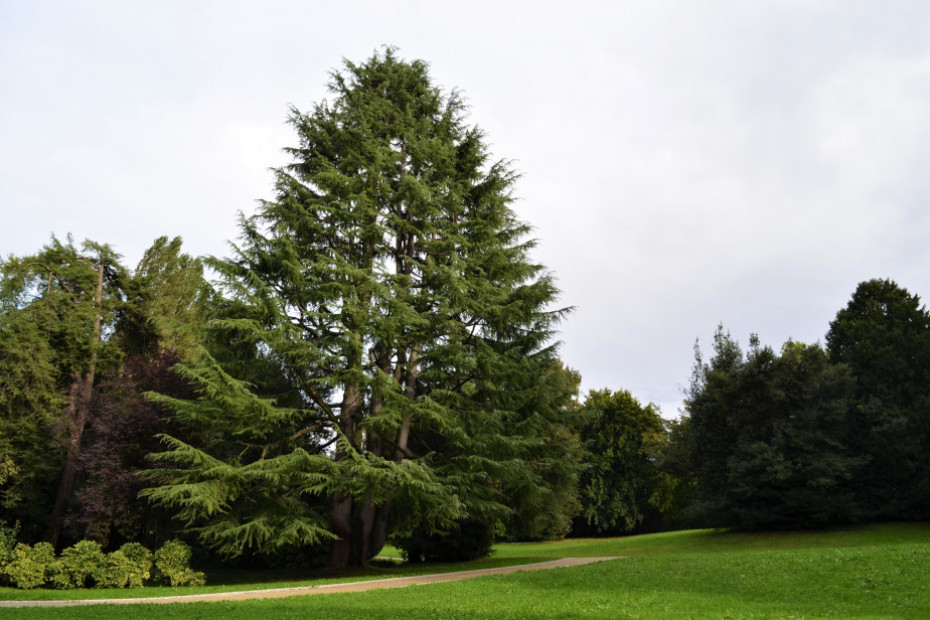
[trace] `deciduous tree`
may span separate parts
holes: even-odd
[[[60,475],[63,462],[53,424],[60,416],[66,402],[59,389],[59,377],[55,362],[55,352],[29,312],[23,312],[5,293],[0,299],[0,442],[0,460],[4,474],[0,483],[0,503],[3,521],[22,523],[22,535],[25,540],[36,540],[44,531],[50,505],[54,497],[54,485]]]
[[[27,323],[38,330],[39,337],[52,352],[50,363],[54,364],[57,388],[65,393],[64,413],[59,418],[66,444],[64,462],[57,493],[49,516],[46,537],[53,545],[57,543],[68,502],[73,490],[83,433],[91,413],[93,390],[98,371],[106,361],[111,348],[107,348],[103,335],[105,328],[111,326],[116,308],[123,300],[121,284],[126,276],[116,254],[106,245],[85,241],[81,250],[77,249],[70,238],[64,245],[55,237],[36,255],[20,258],[11,257],[3,265],[5,307],[16,316],[15,323]]]
[[[665,426],[657,408],[651,404],[644,406],[628,391],[595,390],[590,393],[585,401],[583,410],[588,419],[581,431],[581,440],[586,451],[585,466],[579,484],[583,521],[596,532],[628,532],[641,526],[650,508],[650,499],[655,491],[659,472],[653,459],[652,447],[657,437],[665,435]]]

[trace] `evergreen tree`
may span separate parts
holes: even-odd
[[[501,385],[498,394],[523,394],[522,402],[513,404],[512,408],[521,414],[512,434],[525,437],[521,451],[524,466],[518,470],[519,474],[505,490],[513,510],[505,523],[507,538],[518,540],[537,540],[563,537],[571,530],[573,519],[581,510],[578,494],[578,484],[585,454],[578,434],[582,419],[577,398],[581,377],[579,373],[554,362],[547,370],[534,361],[526,365],[526,376],[516,376],[510,387]]]
[[[866,517],[888,519],[930,518],[930,314],[917,297],[890,280],[870,280],[859,284],[846,308],[839,311],[827,334],[827,346],[832,361],[847,366],[855,378],[854,402],[849,421],[851,445],[868,460],[857,473],[855,486]]]
[[[212,325],[251,347],[266,368],[285,378],[289,388],[269,393],[269,374],[256,386],[210,352],[181,372],[198,386],[204,398],[194,403],[163,398],[185,423],[213,429],[215,442],[194,446],[170,439],[171,450],[156,457],[178,467],[155,474],[163,485],[148,494],[155,501],[174,508],[213,547],[228,554],[331,542],[331,565],[363,564],[380,549],[388,534],[404,537],[419,532],[449,532],[472,520],[493,528],[514,516],[518,499],[550,510],[552,493],[539,493],[573,479],[571,471],[559,472],[551,457],[564,449],[555,438],[572,395],[558,371],[551,336],[562,311],[549,310],[558,292],[550,275],[529,260],[528,229],[509,208],[515,176],[504,162],[491,162],[480,130],[464,123],[465,105],[457,92],[446,93],[431,83],[425,62],[402,62],[391,49],[358,65],[349,62],[329,82],[334,99],[306,113],[294,109],[289,120],[299,136],[292,163],[276,171],[276,197],[242,222],[242,240],[233,259],[211,263],[223,277],[225,293],[243,312]]]
[[[701,510],[710,525],[754,529],[821,527],[853,519],[857,512],[848,484],[861,460],[848,449],[844,425],[852,384],[848,371],[831,364],[820,346],[786,342],[779,355],[753,337],[748,355],[744,357],[737,343],[720,328],[715,336],[715,357],[706,365],[698,357],[691,389],[686,401],[688,444],[697,486],[696,491]]]

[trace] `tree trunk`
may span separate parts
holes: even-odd
[[[369,537],[369,553],[371,557],[376,556],[383,548],[386,543],[387,533],[387,523],[390,510],[390,502],[388,501],[381,505],[375,512],[373,525]]]
[[[375,510],[373,502],[369,499],[358,504],[358,513],[354,522],[353,541],[353,545],[351,561],[353,566],[365,567],[370,556],[370,538],[374,524]]]
[[[68,403],[66,411],[66,422],[68,434],[68,447],[64,466],[45,539],[54,546],[57,546],[61,531],[67,502],[71,496],[75,481],[82,437],[89,414],[90,402],[92,397],[94,377],[89,373],[83,376],[76,371],[69,392]]]
[[[407,363],[407,372],[405,388],[407,398],[413,401],[416,397],[416,384],[418,377],[418,370],[419,347],[415,344],[411,350]],[[408,415],[402,423],[398,433],[395,456],[395,460],[398,462],[402,461],[408,455],[408,447],[411,419]]]
[[[97,351],[101,339],[102,301],[104,266],[101,261],[95,265],[97,269],[96,308],[93,339],[87,373],[74,372],[65,415],[69,441],[65,463],[45,539],[51,544],[57,547],[61,532],[67,503],[73,491],[84,429],[89,418],[95,378]]]
[[[332,532],[340,538],[332,543],[330,558],[330,567],[337,569],[345,568],[349,563],[351,552],[352,522],[352,507],[353,501],[350,495],[344,494],[334,498],[332,509],[331,522]]]
[[[349,565],[352,553],[353,519],[353,498],[348,493],[334,496],[331,514],[331,524],[333,533],[340,538],[332,543],[330,561],[330,567],[340,569]],[[340,414],[340,427],[347,440],[351,444],[355,445],[357,418],[361,402],[361,394],[355,381],[348,381],[344,388],[343,401]],[[334,458],[337,462],[346,458],[343,448],[337,448]]]

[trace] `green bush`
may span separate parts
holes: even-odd
[[[189,585],[193,586],[205,584],[205,577],[204,573],[192,570],[189,566],[192,553],[190,547],[185,543],[179,540],[172,540],[165,543],[154,555],[155,565],[158,579],[167,585],[176,586]]]
[[[118,551],[124,555],[131,563],[131,567],[125,585],[119,587],[128,587],[133,588],[142,587],[145,581],[150,578],[153,565],[153,556],[152,552],[141,544],[136,542],[131,542],[123,545]]]
[[[118,550],[105,555],[98,542],[81,541],[63,551],[60,557],[56,559],[53,547],[47,543],[38,543],[34,546],[18,543],[8,552],[4,550],[6,532],[0,526],[0,576],[5,582],[22,589],[40,587],[48,583],[59,589],[83,588],[92,584],[100,588],[142,587],[151,578],[154,566],[156,580],[170,586],[201,585],[205,584],[205,574],[190,569],[191,549],[187,544],[177,540],[169,541],[154,554],[139,543],[126,543]]]
[[[494,538],[494,527],[476,520],[463,520],[458,523],[458,528],[446,534],[436,534],[416,533],[407,538],[395,540],[395,545],[399,547],[405,560],[412,563],[421,562],[462,562],[490,556]]]
[[[36,588],[45,584],[55,562],[54,548],[48,543],[42,542],[32,546],[20,543],[15,546],[12,559],[3,569],[4,576],[13,586],[24,589]]]
[[[98,570],[95,576],[97,588],[122,588],[126,587],[133,572],[134,566],[132,560],[127,557],[122,551],[118,550],[107,554],[102,565]]]
[[[16,526],[8,526],[6,522],[0,521],[0,573],[2,573],[4,567],[10,563],[14,558],[14,550],[17,544],[18,522]]]
[[[96,581],[106,565],[106,557],[101,548],[100,544],[94,541],[83,540],[70,547],[64,549],[59,560],[53,564],[51,579],[55,587],[63,589],[80,588],[87,587],[91,580]]]

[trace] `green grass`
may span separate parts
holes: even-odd
[[[461,618],[930,618],[930,524],[901,524],[857,528],[826,533],[726,534],[709,531],[676,532],[626,538],[499,545],[493,558],[474,563],[423,567],[379,567],[372,570],[387,576],[533,562],[561,557],[626,556],[621,560],[550,571],[527,572],[452,583],[371,592],[230,603],[209,603],[0,610],[0,617],[56,618],[210,618]],[[118,591],[131,597],[227,590],[225,586],[200,588]],[[66,598],[109,597],[117,591],[35,592],[36,598]],[[272,584],[237,584],[229,590],[285,585],[280,581]],[[5,598],[23,598],[23,591],[8,591]],[[291,584],[323,583],[315,580]],[[358,574],[339,581],[358,579]]]

